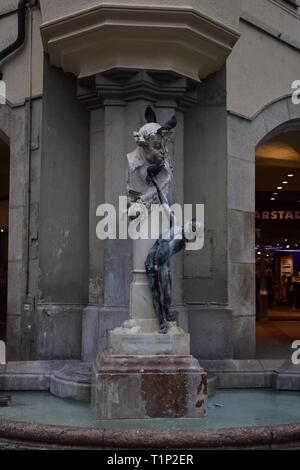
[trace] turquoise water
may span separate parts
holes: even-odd
[[[3,392],[3,394],[9,393],[13,399],[8,407],[0,407],[0,418],[5,419],[45,424],[125,429],[201,429],[280,424],[300,422],[300,392],[288,392],[263,389],[252,389],[236,390],[219,390],[208,402],[208,417],[200,419],[189,419],[183,418],[175,419],[117,420],[101,421],[95,419],[89,404],[56,397],[47,392]]]

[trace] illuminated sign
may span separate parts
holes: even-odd
[[[260,210],[256,211],[256,219],[261,220],[300,220],[300,210]]]

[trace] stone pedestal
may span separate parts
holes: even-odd
[[[189,335],[180,328],[176,326],[175,322],[169,323],[169,330],[167,334],[162,334],[158,333],[158,321],[155,330],[150,329],[152,324],[147,320],[129,320],[124,322],[122,327],[116,328],[108,333],[109,354],[112,355],[190,355],[190,346]],[[152,322],[155,326],[155,321]]]
[[[149,287],[143,266],[146,255],[151,245],[148,240],[140,240],[133,243],[134,262],[133,279],[131,287],[130,318],[120,326],[108,332],[108,347],[105,354],[99,354],[92,367],[92,405],[98,419],[126,419],[193,417],[202,417],[206,415],[207,384],[206,374],[200,366],[197,360],[190,355],[190,336],[175,324],[177,322],[170,322],[168,334],[159,334],[159,323],[154,311]]]
[[[101,355],[93,364],[92,405],[98,419],[121,419],[170,418],[188,417],[189,418],[201,417],[206,416],[207,377],[197,360],[191,356],[168,355],[110,356]]]

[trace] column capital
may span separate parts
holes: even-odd
[[[184,112],[191,106],[197,103],[197,90],[199,83],[174,72],[170,71],[159,71],[115,68],[108,71],[78,80],[78,85],[77,92],[78,98],[90,108],[106,106],[125,106],[130,102],[140,100],[146,100],[152,103],[158,108],[164,108],[179,109]]]

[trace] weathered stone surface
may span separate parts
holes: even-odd
[[[27,374],[0,374],[0,389],[8,391],[15,390],[49,390],[49,375]]]
[[[288,107],[290,119],[300,119],[300,106],[293,103],[291,99],[289,99],[288,102]]]
[[[255,322],[254,308],[255,304],[255,263],[241,263],[229,262],[229,277],[230,281],[229,286],[229,295],[230,305],[233,310],[233,316],[253,316],[253,322]],[[249,341],[254,342],[254,337],[249,335]],[[247,328],[244,334],[246,335],[248,330]]]
[[[268,133],[283,123],[288,122],[290,118],[289,114],[288,103],[285,97],[283,99],[276,101],[270,106],[269,106],[263,110],[263,116],[265,123]]]
[[[217,388],[272,388],[280,390],[300,390],[300,366],[292,365],[289,360],[275,359],[277,360],[269,359],[257,360],[253,359],[249,360],[235,360],[201,360],[201,364],[207,372],[217,378]]]
[[[230,209],[251,212],[255,212],[255,188],[254,184],[244,183],[246,182],[250,182],[254,183],[255,179],[255,161],[251,162],[237,157],[228,156],[228,208]]]
[[[98,351],[99,333],[99,318],[100,314],[98,306],[88,306],[83,310],[82,321],[82,329],[81,352],[81,356],[83,361],[90,361],[94,360],[96,356]]]
[[[193,356],[103,356],[94,361],[92,375],[92,405],[96,414],[99,419],[172,417],[200,417],[206,415],[207,385],[207,376]]]
[[[231,358],[233,356],[232,329],[232,311],[224,306],[201,305],[197,306],[191,306],[187,307],[189,318],[189,328],[191,340],[191,354],[200,360],[212,358],[217,359]]]
[[[0,420],[0,449],[86,449],[209,449],[253,449],[300,449],[300,424],[293,424],[270,426],[266,426],[200,430],[151,430],[125,430],[57,426],[41,424],[25,423]]]
[[[233,333],[234,353],[234,357],[237,357],[241,359],[250,359],[255,358],[256,351],[255,347],[256,327],[256,318],[252,315],[243,315],[239,316],[233,316]]]
[[[0,390],[49,390],[50,386],[50,375],[56,371],[54,370],[61,370],[66,365],[74,367],[80,367],[80,361],[74,361],[54,360],[52,361],[33,361],[9,362],[4,365],[0,365]]]
[[[134,319],[124,322],[122,327],[115,328],[108,333],[108,349],[110,354],[115,355],[189,355],[190,349],[189,334],[186,333],[174,323],[169,323],[169,330],[167,334],[162,334],[158,333],[159,326],[156,319],[150,319],[132,320]]]
[[[228,210],[228,249],[231,262],[244,263],[255,263],[255,253],[254,249],[255,241],[255,213],[236,210]],[[239,237],[235,236],[239,231]]]
[[[262,114],[258,115],[253,121],[250,121],[229,113],[227,120],[228,150],[229,155],[254,163],[255,161],[255,146],[264,138],[268,131]]]
[[[69,398],[80,401],[86,402],[90,402],[91,378],[91,364],[82,362],[78,364],[67,364],[61,369],[53,373],[50,377],[50,392],[54,395],[65,398]]]
[[[81,343],[82,317],[83,305],[61,304],[46,304],[42,303],[37,306],[36,325],[35,335],[36,345],[36,357],[43,359],[80,359],[81,355]]]
[[[274,373],[273,378],[273,387],[277,389],[278,390],[300,390],[300,372],[296,373],[290,372],[286,371],[288,372],[282,372]]]
[[[184,202],[194,204],[205,203],[205,238],[203,250],[186,252],[184,256],[184,297],[186,302],[195,304],[208,303],[214,303],[227,304],[227,227],[227,123],[226,100],[226,71],[224,67],[223,69],[204,80],[199,88],[199,103],[189,109],[184,118],[185,125],[184,132]]]

